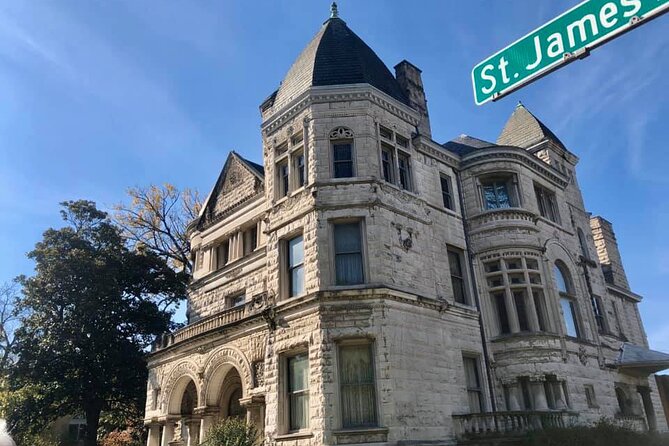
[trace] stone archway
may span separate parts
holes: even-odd
[[[232,368],[227,374],[223,382],[219,405],[221,418],[233,417],[246,418],[246,409],[241,405],[240,400],[242,399],[243,395],[241,379],[236,369]]]
[[[200,426],[201,422],[197,409],[200,404],[201,387],[199,383],[196,365],[187,361],[179,364],[172,369],[167,380],[164,382],[165,394],[161,409],[165,415],[165,424],[163,430],[161,444],[172,444],[182,446],[193,446],[199,443]]]
[[[250,363],[243,353],[237,349],[232,347],[223,347],[212,353],[206,363],[204,369],[204,385],[202,391],[201,400],[203,404],[209,407],[218,406],[224,380],[230,371],[234,368],[239,375],[241,384],[243,397],[246,397],[248,393],[253,386],[252,379],[252,375]]]

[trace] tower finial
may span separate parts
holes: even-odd
[[[330,13],[330,18],[337,18],[339,17],[337,4],[336,2],[332,2],[331,7],[331,11],[330,9],[331,15]]]

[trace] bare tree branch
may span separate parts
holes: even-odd
[[[169,184],[162,185],[151,185],[145,188],[137,187],[128,189],[130,204],[121,203],[116,206],[114,220],[122,229],[125,237],[137,248],[151,250],[167,260],[173,268],[191,273],[192,269],[191,259],[189,253],[189,244],[186,232],[187,225],[198,216],[202,204],[198,192],[188,189],[180,190]]]

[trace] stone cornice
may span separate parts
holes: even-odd
[[[569,179],[564,175],[552,169],[537,157],[527,152],[526,150],[510,146],[498,146],[494,147],[477,150],[463,157],[461,165],[463,170],[479,165],[497,161],[512,161],[519,162],[532,169],[563,189],[569,184]]]
[[[414,147],[417,151],[435,159],[439,160],[453,168],[458,169],[460,165],[460,160],[458,156],[448,152],[436,143],[422,136],[418,136],[414,141]],[[440,147],[440,148],[433,147],[433,145]]]
[[[312,87],[293,100],[262,123],[261,128],[265,138],[271,135],[279,128],[299,114],[309,106],[313,104],[343,101],[362,100],[367,100],[387,110],[402,119],[414,125],[418,124],[420,118],[418,112],[392,98],[376,88],[367,84],[355,84],[350,85],[319,87]]]

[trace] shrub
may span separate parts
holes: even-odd
[[[137,441],[129,430],[123,431],[113,431],[107,434],[102,438],[100,442],[100,446],[141,446],[141,443]]]
[[[238,418],[226,418],[213,425],[206,435],[204,441],[200,444],[203,446],[255,446],[258,442],[258,434],[255,427]]]
[[[529,433],[520,441],[520,446],[561,446],[565,445],[574,446],[669,446],[669,438],[655,433],[639,432],[611,424],[605,419],[592,426],[578,426],[560,429],[549,429]]]

